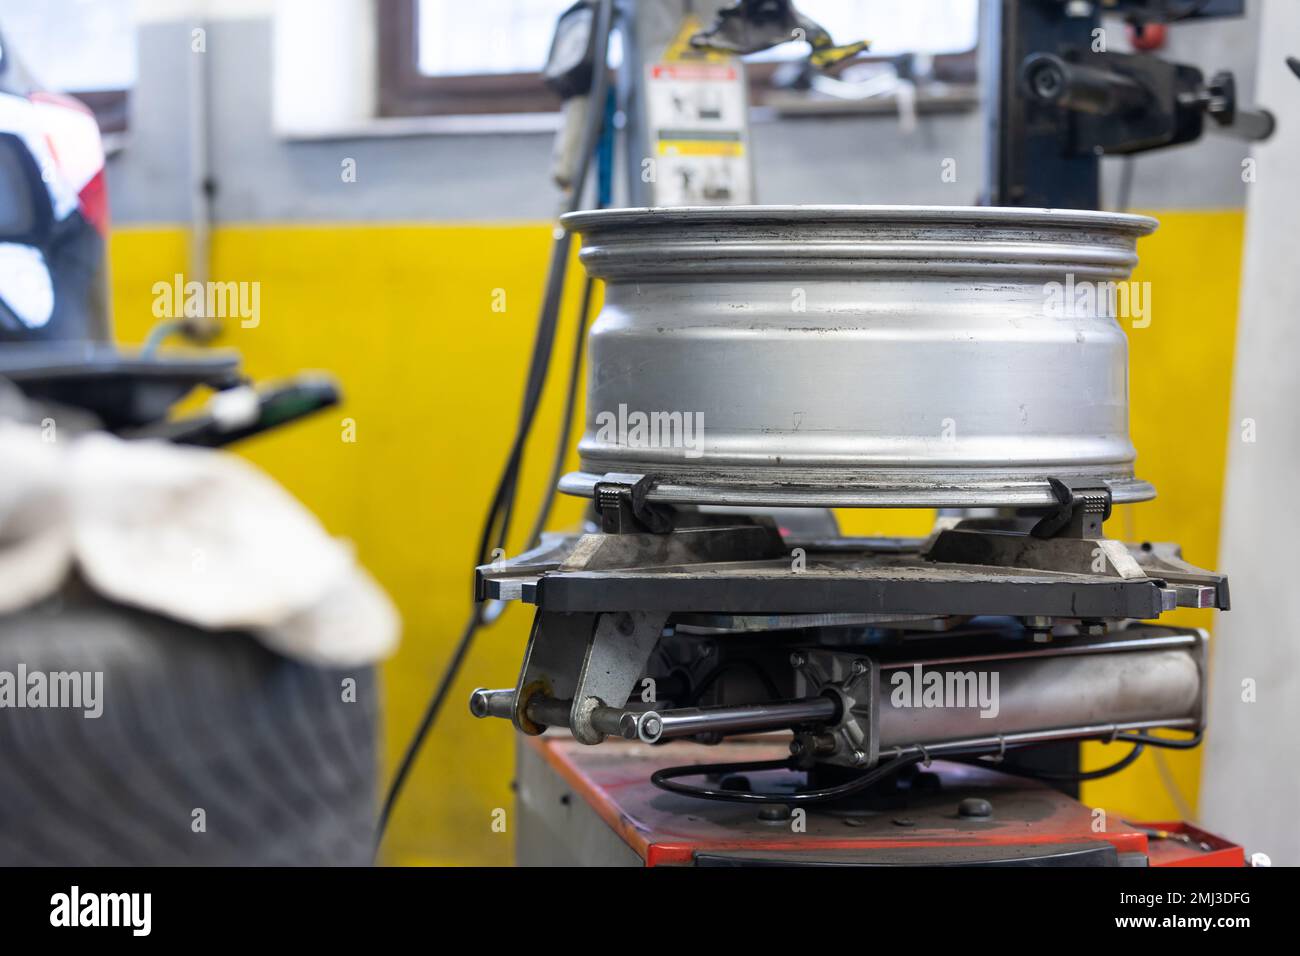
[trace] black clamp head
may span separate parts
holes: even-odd
[[[1069,537],[1094,538],[1102,536],[1102,524],[1111,516],[1113,501],[1110,489],[1104,486],[1073,489],[1061,479],[1048,478],[1049,485],[1057,502],[1052,511],[1038,521],[1029,532],[1036,538]]]
[[[608,475],[605,480],[596,483],[593,494],[593,504],[599,518],[602,532],[612,534],[649,532],[666,534],[674,528],[674,510],[670,507],[655,505],[647,500],[648,493],[654,487],[655,479],[650,476],[624,475]]]

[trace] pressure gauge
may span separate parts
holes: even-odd
[[[549,54],[542,75],[547,86],[565,99],[588,92],[592,81],[595,54],[594,5],[586,0],[580,0],[562,14],[558,21]]]

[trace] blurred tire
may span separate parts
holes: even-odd
[[[2,707],[0,720],[0,865],[362,865],[371,863],[377,792],[378,685],[373,667],[337,670],[308,666],[274,654],[244,634],[210,632],[81,595],[0,618],[0,672],[102,672],[102,715],[87,719],[82,709]],[[346,680],[355,680],[354,701],[344,700]]]

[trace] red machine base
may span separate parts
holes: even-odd
[[[527,738],[520,748],[520,862],[625,865],[895,865],[1244,866],[1244,850],[1235,844],[1182,823],[1140,823],[1104,817],[1074,799],[1040,783],[979,767],[935,761],[919,785],[883,807],[808,807],[806,814],[789,815],[780,808],[705,800],[665,792],[649,782],[650,773],[667,766],[779,759],[789,755],[784,741],[769,739],[731,741],[715,746],[678,743],[663,747],[616,741],[588,748],[564,736]]]

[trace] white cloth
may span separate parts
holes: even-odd
[[[247,630],[279,653],[322,665],[353,666],[377,661],[395,649],[400,628],[397,612],[382,590],[355,560],[349,545],[328,535],[314,516],[281,487],[246,461],[223,452],[152,442],[127,442],[99,432],[50,442],[40,427],[0,421],[0,614],[25,607],[53,593],[75,566],[92,588],[108,598],[212,630]]]

